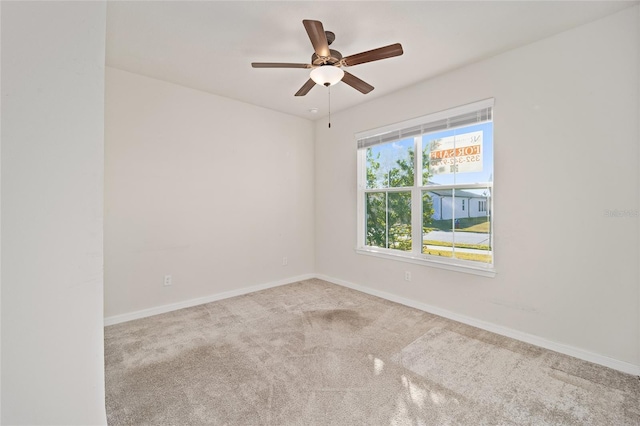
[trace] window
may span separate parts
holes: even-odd
[[[493,271],[492,198],[493,188],[493,99],[491,99],[437,113],[356,135],[358,146],[358,234],[357,249],[359,253],[376,255],[466,271]]]

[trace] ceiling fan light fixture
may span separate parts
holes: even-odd
[[[341,81],[344,75],[344,71],[340,68],[336,66],[330,65],[325,65],[317,67],[310,72],[310,78],[317,84],[325,86],[330,86],[335,84]]]

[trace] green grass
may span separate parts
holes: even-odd
[[[463,229],[457,229],[457,231],[468,232],[485,233],[489,233],[491,225],[490,226],[490,221],[486,221]]]
[[[467,232],[490,233],[490,220],[487,220],[487,217],[483,216],[484,217],[468,218],[459,218],[459,227],[454,230],[458,232]],[[433,220],[425,230],[427,233],[426,229],[433,230],[448,231],[452,231],[452,220]]]
[[[474,244],[460,243],[456,243],[454,247],[459,248],[473,249],[482,250],[490,250],[490,246],[485,244]],[[453,244],[449,242],[434,240],[427,240],[423,241],[423,245],[428,245],[446,247],[453,247]]]
[[[459,259],[477,261],[487,263],[492,263],[492,256],[488,254],[464,253],[457,252],[455,257]],[[436,250],[423,248],[423,253],[429,255],[447,257],[452,257],[453,252],[446,250]]]

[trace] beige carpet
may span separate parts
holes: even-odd
[[[110,425],[536,425],[640,425],[640,382],[638,378],[484,331],[319,280],[310,280],[105,328],[107,416]]]

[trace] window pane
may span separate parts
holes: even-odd
[[[474,189],[435,191],[423,191],[423,253],[436,256],[450,257],[487,263],[492,263],[491,232],[491,214],[490,209],[491,191],[489,187],[481,189]]]
[[[453,203],[452,190],[440,190],[436,191],[422,191],[423,231],[422,253],[438,256],[452,257],[453,227],[453,212],[452,207]]]
[[[474,189],[458,190],[456,194],[458,198],[462,198],[466,200],[468,208],[465,215],[461,216],[457,219],[454,248],[454,257],[459,259],[470,260],[487,263],[492,263],[491,230],[491,214],[490,209],[491,191],[489,187],[482,189]]]
[[[423,185],[438,184],[470,183],[491,182],[493,178],[493,126],[491,122],[423,135]]]
[[[377,192],[375,193],[365,193],[366,201],[366,246],[387,247],[386,226],[386,192]]]
[[[388,194],[389,230],[389,244],[388,248],[410,251],[412,248],[411,233],[411,192],[393,192]]]
[[[366,188],[373,188],[406,187],[414,185],[414,142],[412,138],[402,140],[367,148],[366,154]]]
[[[411,232],[411,192],[378,192],[365,194],[366,198],[366,245],[371,246],[401,250],[410,251],[412,247]]]

